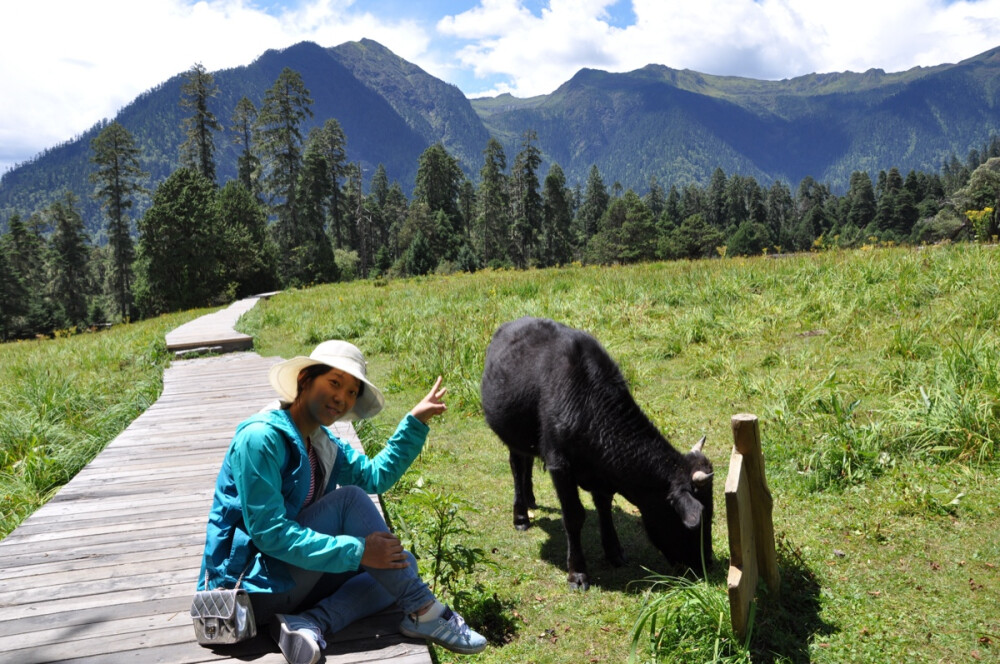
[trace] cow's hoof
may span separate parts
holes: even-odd
[[[571,590],[579,590],[584,591],[588,590],[590,586],[588,577],[586,573],[570,573],[568,576],[568,584]]]
[[[527,531],[530,527],[530,522],[526,522],[522,523],[515,523],[514,526],[517,531],[522,532]]]

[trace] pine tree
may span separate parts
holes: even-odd
[[[221,237],[217,259],[219,263],[222,288],[228,299],[237,299],[274,290],[279,286],[276,270],[277,250],[267,233],[267,216],[264,208],[247,187],[237,180],[231,180],[217,193],[215,213]]]
[[[222,240],[216,213],[215,197],[217,193],[214,184],[194,170],[182,168],[174,172],[158,186],[153,196],[153,204],[138,223],[139,237],[136,267],[136,305],[145,317],[183,309],[206,306],[221,299],[222,287],[217,253]]]
[[[379,163],[373,176],[369,187],[370,195],[373,199],[374,203],[381,209],[386,206],[389,190],[389,182],[386,170],[383,164]]]
[[[339,205],[342,211],[342,223],[346,231],[346,241],[342,249],[358,251],[360,257],[362,245],[365,241],[363,235],[370,230],[367,222],[364,218],[364,199],[362,167],[360,163],[345,164],[343,171],[344,175],[344,184],[341,189]]]
[[[421,201],[426,203],[431,212],[442,210],[455,221],[461,217],[458,206],[460,187],[464,177],[457,160],[449,154],[441,143],[436,143],[425,150],[419,158],[415,189],[413,195],[414,202]]]
[[[395,260],[400,258],[405,247],[400,239],[402,229],[404,228],[410,206],[402,189],[398,182],[394,181],[390,186],[382,212],[384,220],[388,233],[387,250],[378,264],[383,271],[387,270]]]
[[[577,223],[578,241],[581,246],[585,246],[591,237],[598,232],[599,221],[607,209],[610,199],[596,164],[591,166],[588,176],[582,202],[577,213]]]
[[[903,190],[903,178],[896,167],[892,167],[884,176],[880,172],[879,183],[879,194],[876,207],[876,212],[874,220],[877,230],[881,232],[892,231],[903,225],[898,217],[900,195]]]
[[[303,137],[301,127],[304,120],[312,115],[311,107],[312,101],[301,77],[298,73],[286,67],[272,86],[266,92],[254,126],[254,138],[255,152],[260,160],[262,189],[279,221],[294,226],[298,223],[298,211],[296,198],[303,153]]]
[[[325,158],[328,170],[327,177],[329,183],[327,209],[330,232],[335,248],[356,248],[357,240],[354,226],[351,222],[350,208],[352,204],[345,195],[341,182],[348,174],[350,167],[347,161],[346,138],[339,122],[332,118],[326,121],[321,129],[310,132],[310,141],[317,141],[317,147]]]
[[[654,217],[658,219],[666,206],[666,194],[663,188],[659,183],[655,175],[652,175],[649,181],[649,188],[647,193],[643,200]]]
[[[454,260],[463,241],[462,216],[457,205],[463,176],[456,159],[447,153],[442,144],[438,143],[426,148],[419,160],[413,203],[426,205],[426,223],[420,215],[414,219],[408,219],[406,224],[412,228],[416,224],[421,227],[424,238],[437,262]],[[411,240],[414,236],[412,230],[407,233]]]
[[[107,234],[112,256],[112,263],[110,267],[110,283],[120,319],[130,319],[132,276],[132,266],[135,254],[131,234],[131,221],[128,216],[128,210],[133,206],[133,197],[146,192],[139,182],[148,175],[141,168],[139,162],[140,152],[129,132],[117,122],[112,122],[90,143],[93,153],[92,160],[98,168],[90,177],[96,184],[95,197],[100,200],[108,218]]]
[[[205,178],[214,183],[216,179],[215,146],[212,132],[219,131],[221,127],[215,116],[209,109],[209,99],[219,94],[213,75],[200,63],[196,63],[185,75],[185,80],[181,88],[181,107],[191,110],[192,115],[184,119],[183,123],[187,139],[180,146],[182,165],[200,172]]]
[[[669,259],[702,258],[714,255],[716,248],[724,243],[724,237],[721,231],[707,223],[701,213],[695,213],[685,218],[673,232],[668,235],[659,237],[657,252],[659,256]]]
[[[257,196],[260,192],[260,187],[258,179],[259,171],[259,161],[253,152],[254,128],[258,114],[255,105],[246,97],[242,97],[235,106],[232,117],[233,143],[241,148],[237,164],[238,180],[250,191]]]
[[[60,326],[84,326],[88,323],[89,271],[89,239],[84,227],[83,220],[76,208],[75,196],[68,192],[62,200],[55,201],[46,210],[54,230],[51,237],[49,265],[51,277],[49,284],[50,296],[60,312]]]
[[[727,178],[722,168],[718,166],[713,172],[705,192],[706,208],[703,221],[716,228],[724,229],[728,221],[726,213],[727,206],[726,197]]]
[[[285,285],[298,286],[336,281],[339,277],[332,246],[325,230],[326,209],[331,186],[329,165],[321,141],[310,141],[307,145],[295,195],[298,209],[294,217],[279,217],[274,227],[276,242],[279,253],[279,275]]]
[[[372,269],[379,274],[383,273],[391,264],[390,231],[390,221],[387,211],[390,189],[388,178],[384,165],[380,163],[377,167],[369,187],[370,193],[365,202],[365,213],[368,217],[372,226],[375,239],[373,248]]]
[[[792,228],[795,218],[794,202],[788,185],[780,181],[775,181],[768,190],[765,199],[766,221],[772,241],[777,250],[781,251],[792,248],[789,243]]]
[[[666,197],[663,209],[658,220],[661,225],[668,225],[675,228],[680,222],[683,217],[680,210],[681,200],[681,196],[676,186],[672,185],[669,192]]]
[[[656,230],[653,216],[637,194],[630,188],[620,197],[614,198],[601,219],[599,232],[592,237],[587,247],[587,256],[589,261],[601,264],[628,263],[654,259],[656,251]]]
[[[460,224],[465,245],[471,249],[471,229],[474,223],[476,212],[476,198],[477,200],[475,185],[467,178],[463,178],[459,191],[458,200],[458,207],[460,215]]]
[[[633,190],[629,188],[621,199],[625,207],[625,215],[621,228],[621,260],[626,263],[649,261],[655,259],[657,235],[654,216],[647,206]]]
[[[734,228],[747,221],[757,224],[763,224],[766,218],[764,195],[755,179],[751,177],[734,174],[729,179],[726,185],[725,196],[725,212],[722,220],[724,228]]]
[[[9,265],[18,276],[29,295],[34,294],[40,295],[45,282],[44,269],[44,252],[47,245],[41,232],[41,220],[36,217],[34,222],[26,224],[19,215],[15,213],[8,222],[8,232],[3,238],[3,247],[7,255]]]
[[[437,259],[432,255],[430,245],[422,232],[418,231],[404,253],[402,258],[403,268],[407,274],[417,276],[428,274],[437,265]]]
[[[22,327],[18,321],[28,312],[28,294],[20,274],[13,268],[10,252],[9,232],[0,238],[0,340],[5,340],[15,337]],[[20,224],[19,217],[15,216]]]
[[[847,222],[859,229],[865,229],[874,220],[876,212],[876,204],[874,187],[869,174],[863,171],[856,171],[851,174],[848,194],[849,206],[847,214]]]
[[[521,150],[515,158],[511,182],[511,193],[512,215],[510,255],[515,265],[523,269],[537,259],[535,245],[541,230],[542,218],[542,204],[537,173],[541,163],[541,153],[536,145],[537,135],[534,131],[528,130],[522,136]]]
[[[541,236],[540,265],[545,266],[556,266],[568,263],[572,260],[572,252],[571,227],[572,219],[569,199],[570,193],[566,186],[565,176],[560,166],[554,163],[550,168],[543,185],[543,218]]]
[[[59,325],[48,291],[48,244],[45,238],[45,219],[37,213],[30,216],[26,222],[16,213],[10,220],[8,232],[3,238],[8,264],[20,281],[21,287],[11,286],[14,291],[23,289],[24,299],[18,313],[13,317],[12,336],[23,337],[39,333],[47,333]]]
[[[494,138],[490,138],[484,152],[484,162],[480,172],[480,183],[477,198],[478,207],[474,237],[484,264],[495,267],[506,264],[509,259],[506,249],[509,235],[509,200],[507,176],[504,172],[506,168],[506,158],[502,145]]]

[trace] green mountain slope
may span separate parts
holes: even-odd
[[[653,65],[622,75],[584,69],[550,95],[521,100],[506,96],[472,101],[488,129],[502,140],[509,151],[516,150],[518,134],[526,128],[536,128],[545,157],[561,164],[570,181],[584,179],[591,164],[597,163],[606,181],[640,188],[654,175],[662,183],[704,182],[717,165],[729,173],[749,174],[764,182],[778,178],[795,185],[807,174],[843,189],[854,170],[876,171],[892,167],[936,171],[952,153],[962,158],[1000,130],[1000,47],[960,63],[887,74],[878,69],[862,73],[813,74],[789,80],[770,81],[714,76]]]
[[[286,66],[300,73],[313,98],[313,117],[304,123],[303,133],[333,117],[340,122],[347,138],[348,160],[360,163],[368,178],[380,162],[384,164],[391,177],[406,183],[414,180],[419,155],[429,144],[386,99],[358,80],[340,61],[332,50],[309,43],[302,43],[281,51],[268,51],[250,65],[213,73],[220,94],[212,100],[212,111],[224,127],[229,127],[233,109],[240,98],[246,96],[259,108],[266,91]],[[0,182],[0,222],[5,222],[13,212],[32,213],[68,189],[79,196],[88,228],[96,232],[102,223],[99,209],[90,197],[90,142],[104,126],[102,122],[73,141],[44,152],[34,160],[5,174]],[[132,134],[142,152],[142,167],[150,173],[148,186],[152,189],[179,165],[179,147],[184,139],[181,123],[184,115],[179,103],[183,75],[178,75],[142,95],[120,111],[116,119]],[[220,182],[235,177],[238,154],[228,130],[215,134],[217,169]],[[148,201],[138,201],[137,209],[140,213]]]
[[[880,70],[810,75],[777,82],[718,76],[654,65],[623,74],[583,69],[551,94],[521,100],[507,95],[470,101],[455,87],[439,80],[375,42],[366,39],[327,49],[307,42],[278,51],[268,51],[251,64],[213,73],[219,90],[212,111],[227,127],[235,104],[244,95],[258,105],[284,66],[299,71],[312,95],[314,115],[305,130],[336,117],[346,132],[348,159],[361,163],[367,178],[379,163],[410,192],[420,153],[440,140],[475,180],[489,135],[500,138],[512,163],[525,130],[535,130],[544,159],[542,174],[553,161],[561,165],[570,184],[584,182],[591,165],[596,163],[607,185],[616,182],[643,192],[652,175],[662,184],[706,183],[714,168],[752,176],[764,185],[779,178],[794,187],[807,175],[844,190],[852,171],[889,169],[936,171],[952,153],[962,159],[1000,131],[1000,47],[961,62],[888,74]],[[90,141],[104,125],[99,124],[78,138],[48,150],[0,178],[0,231],[12,213],[31,214],[69,189],[80,198],[87,226],[96,234],[104,222],[90,195]],[[152,188],[178,166],[183,112],[179,104],[182,74],[139,96],[115,117],[135,136]],[[228,131],[216,135],[218,173],[221,181],[235,176],[237,155]],[[137,215],[147,203],[139,200]]]
[[[358,42],[348,42],[330,49],[330,53],[362,83],[374,93],[384,98],[427,146],[440,142],[470,172],[477,172],[483,149],[489,138],[489,134],[463,93],[455,86],[441,81],[372,40],[364,39]]]

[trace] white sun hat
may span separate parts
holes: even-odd
[[[328,340],[318,345],[308,357],[298,356],[272,366],[269,372],[269,381],[280,397],[282,401],[293,402],[298,392],[298,376],[302,369],[313,365],[322,364],[349,374],[355,377],[364,384],[361,396],[357,400],[353,409],[340,418],[340,422],[370,418],[382,410],[385,400],[381,391],[368,380],[366,373],[367,365],[362,354],[358,348],[349,342],[340,340]]]

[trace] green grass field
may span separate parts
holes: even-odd
[[[306,354],[322,339],[348,338],[366,352],[372,378],[388,394],[387,410],[361,430],[366,444],[384,438],[441,373],[449,390],[449,413],[434,422],[426,450],[386,500],[396,529],[427,552],[419,491],[460,497],[467,532],[453,537],[466,547],[483,549],[490,561],[465,581],[484,602],[494,644],[479,656],[461,659],[436,651],[438,662],[622,662],[631,654],[634,627],[648,601],[660,609],[655,633],[640,632],[635,661],[874,662],[1000,661],[1000,563],[997,444],[1000,439],[1000,258],[993,247],[956,245],[923,249],[877,249],[783,257],[664,263],[612,268],[583,267],[340,284],[283,293],[259,305],[240,322],[263,356]],[[639,403],[677,447],[688,447],[705,433],[716,472],[715,565],[704,583],[650,585],[651,574],[678,574],[646,540],[635,508],[617,497],[614,516],[631,563],[616,569],[603,562],[590,497],[585,537],[593,585],[588,593],[570,592],[565,584],[565,542],[554,492],[540,464],[534,476],[539,505],[531,530],[516,533],[511,524],[512,487],[505,449],[481,419],[478,390],[485,348],[497,324],[524,315],[548,316],[594,333],[621,365]],[[155,398],[163,365],[162,334],[199,311],[94,335],[0,346],[4,514],[14,520],[37,505],[8,508],[9,484],[29,466],[46,466],[70,438],[105,439]],[[730,417],[744,411],[760,417],[783,582],[781,599],[762,597],[748,650],[730,637],[725,581],[728,552],[722,487],[731,448]],[[77,411],[119,413],[98,435],[78,435]],[[51,432],[47,446],[17,442],[40,439],[31,427]],[[12,444],[36,450],[30,461],[19,460]],[[142,364],[140,376],[105,381]]]
[[[594,585],[588,593],[569,592],[565,584],[565,546],[556,498],[541,466],[535,467],[539,506],[533,528],[520,534],[511,525],[512,488],[505,450],[482,420],[477,393],[485,348],[497,324],[524,315],[548,316],[594,333],[619,362],[641,406],[679,448],[706,434],[716,470],[715,566],[701,589],[717,601],[675,617],[650,638],[640,634],[636,660],[805,662],[968,661],[997,658],[1000,647],[997,443],[1000,438],[1000,290],[996,289],[999,261],[995,249],[967,245],[921,249],[882,249],[797,256],[520,272],[493,272],[392,282],[337,285],[281,294],[249,314],[241,326],[256,337],[259,353],[287,356],[306,352],[324,338],[349,338],[368,355],[372,377],[388,392],[389,406],[374,424],[384,435],[441,373],[450,389],[450,412],[434,425],[428,446],[403,483],[387,497],[391,513],[412,521],[411,490],[418,485],[468,500],[466,545],[487,550],[496,567],[484,567],[475,579],[505,607],[507,641],[477,657],[484,662],[617,662],[628,656],[632,629],[646,600],[649,573],[677,574],[647,542],[633,506],[617,497],[616,517],[631,563],[615,570],[602,561],[590,499],[586,536]],[[726,633],[725,577],[728,553],[722,492],[731,446],[730,417],[744,411],[760,416],[783,577],[782,600],[761,602],[748,653]]]

